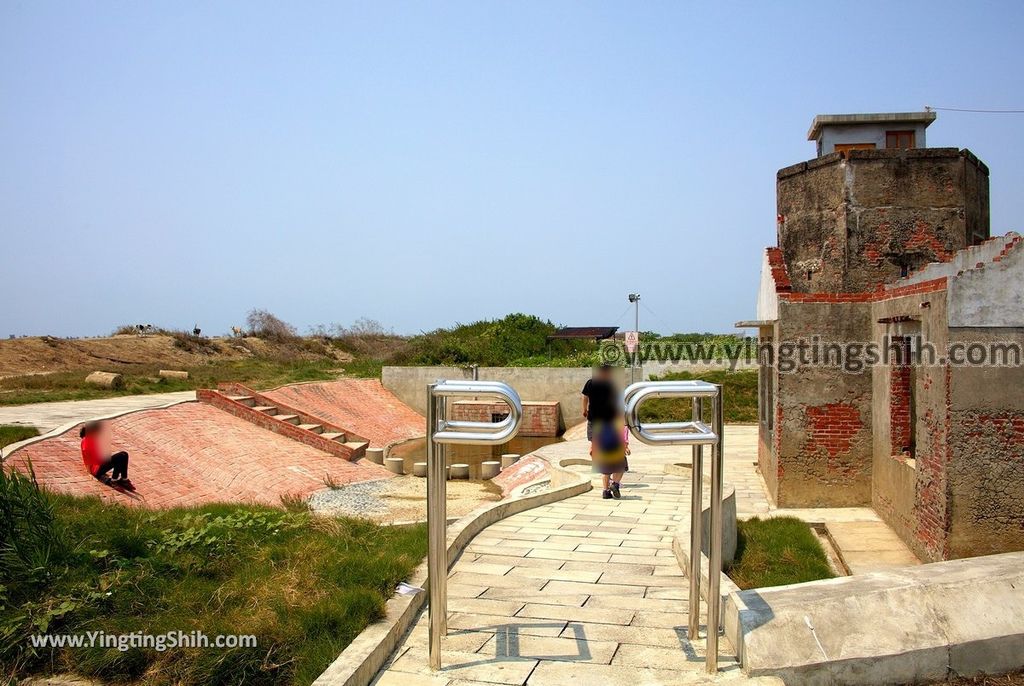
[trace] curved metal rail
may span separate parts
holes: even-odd
[[[625,415],[630,432],[640,441],[652,445],[692,446],[692,475],[689,577],[689,615],[688,636],[692,641],[698,637],[700,622],[700,586],[702,539],[703,526],[701,521],[702,507],[703,445],[712,446],[709,563],[709,585],[707,597],[707,633],[706,668],[709,673],[717,672],[720,613],[720,578],[722,561],[723,432],[723,399],[721,386],[701,381],[650,381],[631,384],[624,393]],[[656,398],[692,399],[692,421],[644,423],[639,420],[640,407],[647,401]],[[712,406],[711,426],[704,422],[704,399],[710,399]]]
[[[427,387],[427,505],[428,539],[429,627],[429,659],[431,670],[441,669],[441,639],[447,632],[447,580],[448,570],[446,528],[446,445],[484,445],[505,443],[517,434],[522,421],[522,402],[517,392],[505,383],[486,381],[453,381],[441,380]],[[448,399],[461,398],[491,398],[503,401],[510,407],[508,416],[497,422],[452,421],[447,419]]]

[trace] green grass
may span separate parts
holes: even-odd
[[[0,425],[0,448],[40,435],[34,427],[18,425]]]
[[[758,374],[756,370],[716,370],[698,373],[680,372],[653,378],[656,380],[702,380],[722,385],[725,399],[724,418],[727,423],[752,423],[757,421],[758,413],[757,402],[758,398],[757,388]],[[647,421],[687,420],[691,415],[691,400],[654,399],[645,403],[641,410],[641,418]],[[706,417],[710,419],[710,407],[705,407]]]
[[[190,378],[186,380],[163,379],[157,376],[158,367],[135,366],[124,371],[116,370],[123,374],[126,382],[124,388],[117,390],[107,390],[86,385],[84,380],[88,372],[82,371],[0,378],[0,405],[13,405],[66,400],[85,400],[127,395],[161,393],[214,387],[221,382],[231,381],[250,385],[260,390],[295,382],[329,380],[337,378],[343,365],[335,360],[278,360],[263,358],[222,361],[189,368]]]
[[[158,684],[310,684],[367,624],[382,617],[385,602],[425,555],[426,539],[424,526],[388,528],[357,520],[318,518],[303,510],[231,505],[217,505],[155,512],[102,504],[99,500],[45,494],[24,476],[0,476],[0,683],[5,676],[71,672],[106,681]],[[33,649],[27,638],[34,633],[64,634],[92,631],[115,634],[201,631],[208,636],[237,634],[257,636],[258,648],[157,650],[136,648],[121,652],[113,648]]]
[[[788,517],[762,519],[756,518],[738,522],[738,539],[736,560],[727,570],[728,574],[741,589],[758,588],[799,583],[834,577],[825,552],[809,526],[799,519]]]

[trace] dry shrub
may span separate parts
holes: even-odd
[[[378,321],[366,318],[360,318],[350,326],[332,324],[325,336],[337,343],[341,348],[358,356],[371,359],[384,360],[390,359],[407,346],[408,339],[387,329]]]
[[[251,336],[275,342],[290,342],[298,337],[296,329],[265,309],[252,309],[247,316],[247,325]]]

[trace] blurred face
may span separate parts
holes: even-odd
[[[605,369],[599,368],[596,373],[596,377],[603,380],[610,380],[612,375],[610,369]]]
[[[109,445],[110,435],[109,429],[106,423],[101,423],[95,434],[95,438],[100,446],[104,447]]]

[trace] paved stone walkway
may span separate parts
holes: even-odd
[[[65,401],[12,406],[0,406],[0,424],[22,424],[36,427],[42,434],[64,425],[82,422],[93,418],[125,412],[162,406],[174,402],[195,399],[195,391],[184,391],[171,393],[127,396],[81,401]]]
[[[690,642],[686,637],[687,614],[686,581],[671,550],[672,533],[689,509],[689,478],[664,474],[664,464],[681,461],[681,450],[634,445],[621,501],[603,500],[599,488],[580,496],[527,511],[490,526],[478,535],[452,569],[449,584],[449,634],[444,643],[443,671],[434,675],[428,669],[426,611],[394,654],[377,681],[378,686],[452,686],[479,683],[523,684],[545,686],[568,684],[673,684],[710,683],[704,669],[704,640]],[[586,455],[586,442],[572,441],[542,448],[538,452],[551,460]],[[722,654],[719,679],[744,679],[734,658]],[[746,509],[768,508],[762,492],[759,503],[752,487],[744,499]],[[731,479],[744,462],[741,451],[734,451],[725,478]]]

